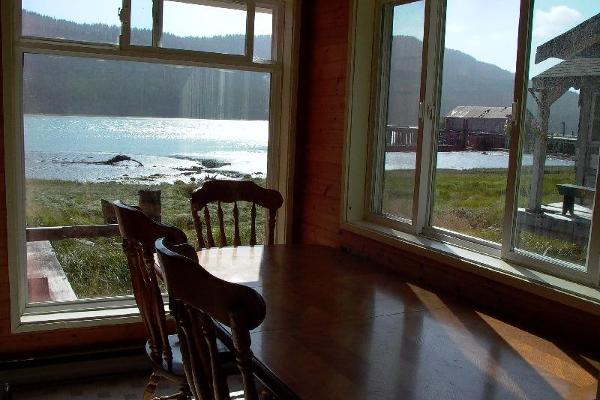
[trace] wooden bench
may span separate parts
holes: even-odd
[[[574,215],[574,206],[575,198],[584,198],[588,196],[593,196],[595,192],[595,189],[587,187],[570,184],[556,184],[559,194],[563,195],[563,202],[562,213],[564,216],[568,212],[572,215]]]

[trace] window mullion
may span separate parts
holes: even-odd
[[[519,171],[521,167],[522,133],[524,126],[526,107],[526,92],[527,94],[529,68],[528,57],[530,53],[533,15],[532,10],[532,2],[528,0],[521,0],[516,67],[514,90],[514,102],[512,106],[512,119],[510,129],[510,137],[509,162],[507,176],[507,187],[505,197],[505,207],[503,221],[502,257],[507,257],[509,253],[513,251],[513,244],[515,243],[518,190],[519,182]]]
[[[369,207],[371,211],[377,214],[381,214],[382,210],[383,185],[385,165],[385,154],[388,101],[390,80],[391,48],[393,15],[392,8],[389,4],[385,4],[380,7],[381,13],[377,20],[381,22],[381,33],[380,40],[376,40],[375,43],[381,43],[379,47],[375,49],[376,55],[373,59],[380,59],[383,61],[379,65],[377,75],[376,91],[374,96],[375,102],[375,109],[373,125],[375,135],[371,153],[373,157],[373,172],[371,178],[372,181],[370,187],[373,194]]]
[[[591,232],[588,244],[588,255],[587,272],[593,282],[596,286],[600,286],[600,246],[597,245],[600,243],[600,197],[598,193],[597,189],[594,201],[591,225]],[[598,167],[596,179],[596,188],[600,188],[600,169]]]
[[[280,37],[284,37],[284,33],[282,30],[283,26],[281,22],[285,20],[285,12],[284,14],[285,7],[281,4],[274,4],[272,10],[273,14],[272,19],[272,31],[271,52],[271,56],[273,61],[277,62],[281,59],[283,50],[281,44],[279,40]]]
[[[416,233],[421,233],[429,224],[430,206],[433,194],[434,169],[436,153],[437,133],[437,110],[439,106],[439,97],[442,71],[445,10],[445,2],[427,1],[426,6],[426,23],[425,38],[427,42],[425,88],[424,101],[421,107],[422,129],[418,137],[417,144],[415,184],[413,207],[413,226]]]
[[[121,34],[119,39],[119,43],[120,47],[125,47],[130,45],[131,35],[131,0],[122,0],[122,7],[119,11],[119,15],[121,23]]]
[[[152,14],[153,18],[152,37],[152,47],[162,47],[163,23],[163,6],[164,0],[153,0],[153,10]]]
[[[246,27],[245,50],[245,55],[248,60],[251,61],[253,60],[254,52],[254,42],[255,18],[255,14],[256,4],[252,1],[248,1],[246,6],[247,8]]]
[[[20,37],[22,32],[22,0],[14,0],[14,10],[10,10],[10,14],[13,18],[9,27],[12,26],[13,38],[15,39]],[[7,8],[11,6],[9,3]],[[4,12],[4,10],[1,11]]]

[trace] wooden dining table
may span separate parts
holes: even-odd
[[[201,250],[198,254],[201,265],[218,277],[252,287],[264,297],[267,308],[266,317],[261,326],[251,332],[256,374],[279,398],[327,400],[384,399],[594,399],[597,392],[599,361],[569,351],[549,341],[504,322],[459,301],[409,283],[400,275],[364,259],[333,248],[304,245],[275,245]]]

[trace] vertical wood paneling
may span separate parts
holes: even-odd
[[[297,199],[294,226],[294,241],[335,246],[339,246],[340,205],[341,201],[342,160],[346,101],[345,93],[348,59],[348,49],[350,0],[332,0],[328,1],[306,0],[303,4],[298,114],[295,194]]]

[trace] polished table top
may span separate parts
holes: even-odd
[[[290,246],[276,245],[202,250],[199,254],[201,264],[216,276],[252,287],[262,294],[267,304],[267,313],[263,324],[252,332],[252,348],[259,363],[275,375],[301,399],[537,399],[595,399],[597,384],[598,362],[568,352],[547,341],[459,303],[408,283],[399,275],[358,257],[346,254],[339,250],[317,246]]]

